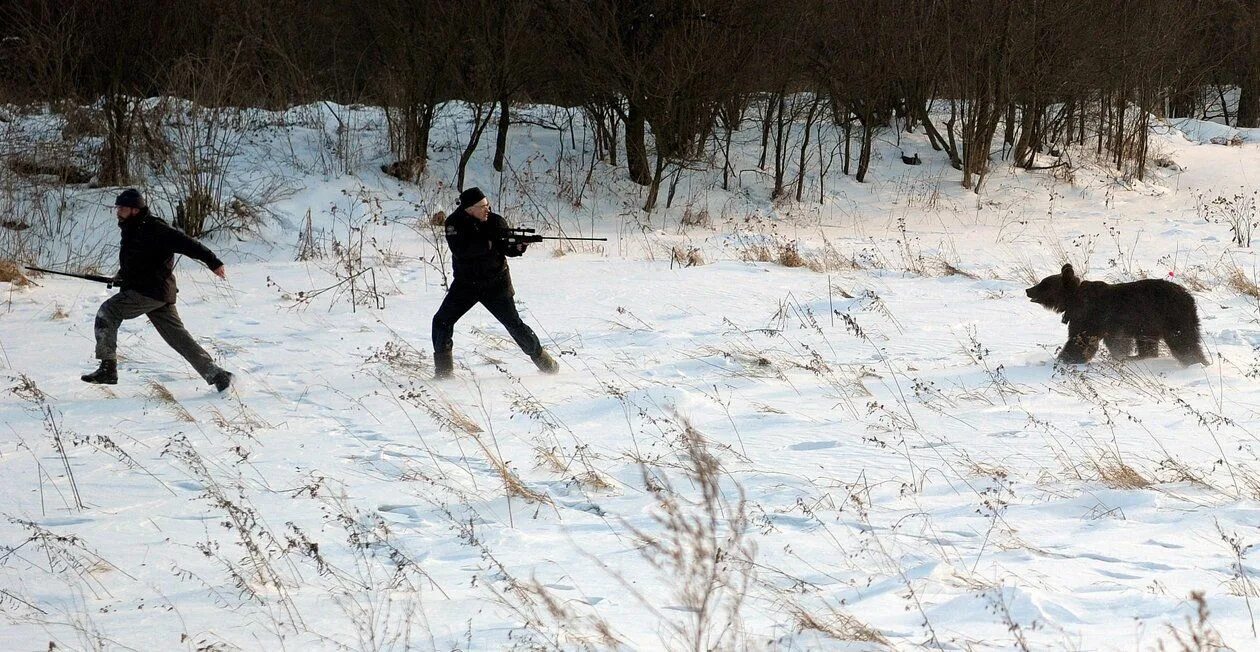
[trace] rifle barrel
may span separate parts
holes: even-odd
[[[26,269],[39,272],[65,276],[109,284],[113,282],[112,278],[99,275],[89,274],[80,274],[61,271],[48,269],[26,265]]]

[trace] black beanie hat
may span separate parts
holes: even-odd
[[[467,208],[476,204],[486,197],[482,191],[477,187],[471,187],[462,191],[459,196],[459,202],[460,208]]]
[[[127,189],[118,195],[115,202],[115,206],[142,209],[147,207],[143,197],[139,191],[135,189]]]

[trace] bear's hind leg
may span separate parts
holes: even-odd
[[[1182,365],[1201,364],[1207,366],[1211,364],[1202,349],[1197,329],[1184,329],[1165,334],[1165,340],[1174,356]]]

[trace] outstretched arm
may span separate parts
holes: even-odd
[[[223,262],[215,256],[213,252],[201,243],[185,234],[180,230],[170,227],[164,227],[162,231],[164,243],[174,252],[184,255],[202,262],[217,275],[222,278],[227,278]]]

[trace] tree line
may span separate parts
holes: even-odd
[[[649,189],[649,209],[669,172],[700,163],[721,165],[728,181],[731,134],[753,124],[761,130],[761,167],[771,169],[776,196],[793,192],[785,171],[797,154],[803,162],[811,133],[830,127],[844,133],[843,172],[865,180],[875,135],[885,129],[924,130],[934,149],[948,157],[965,187],[978,189],[996,159],[1031,169],[1038,154],[1081,145],[1142,177],[1151,116],[1220,117],[1237,126],[1260,127],[1260,0],[458,0],[7,0],[0,12],[0,103],[94,106],[104,136],[98,178],[105,184],[126,184],[133,173],[130,157],[144,117],[135,99],[170,94],[205,105],[281,108],[323,100],[384,106],[396,177],[413,180],[425,172],[435,115],[447,101],[468,102],[476,120],[460,168],[483,138],[494,138],[494,166],[501,171],[515,107],[529,103],[581,108],[600,156]]]

